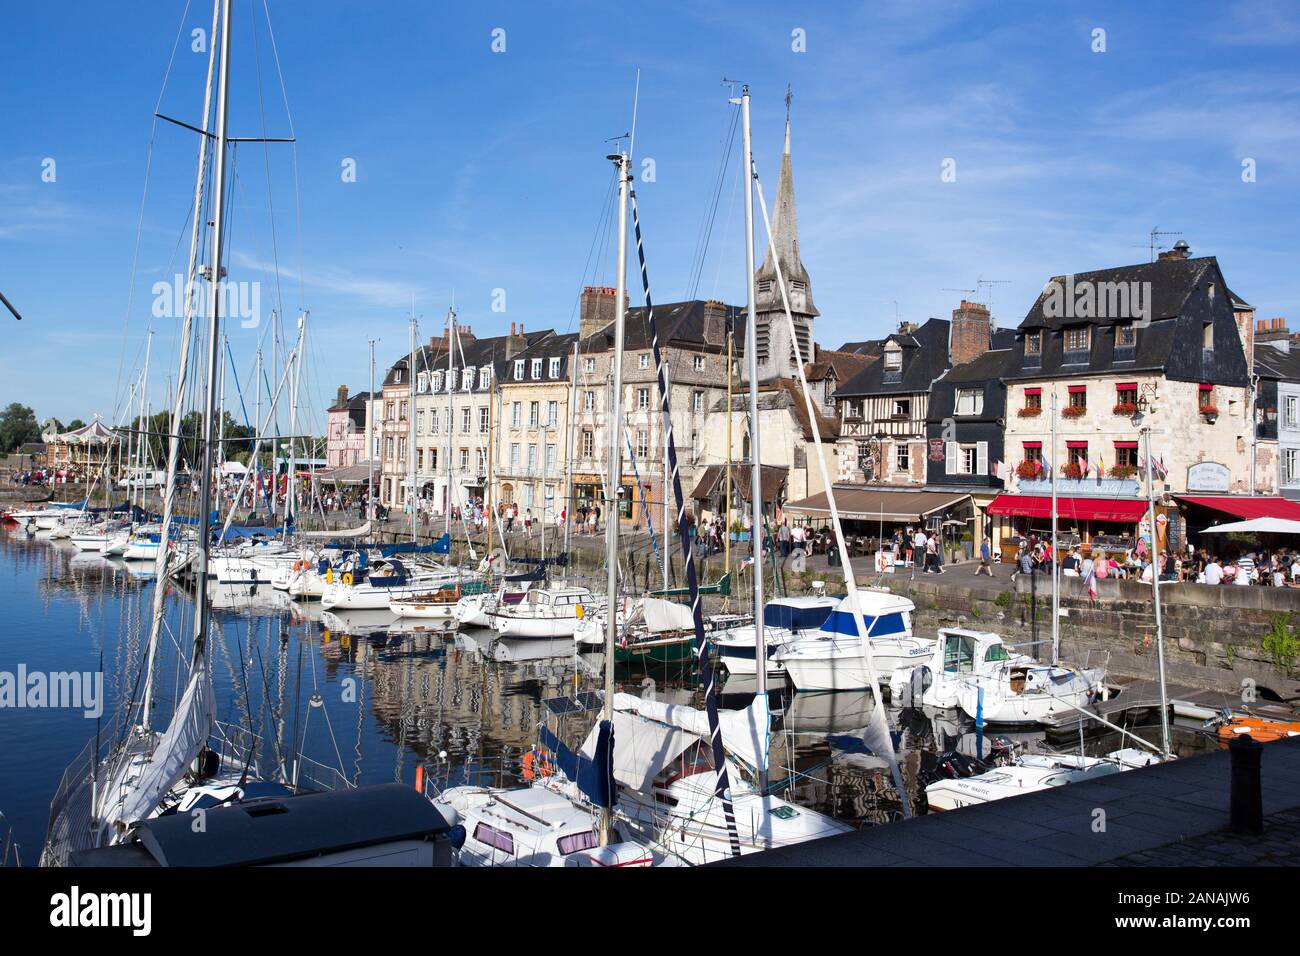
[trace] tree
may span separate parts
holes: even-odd
[[[77,418],[70,421],[64,430],[71,431],[85,427],[86,423],[82,420]]]
[[[36,442],[40,440],[40,427],[32,408],[16,402],[11,404],[0,413],[0,453],[11,453],[27,442]]]

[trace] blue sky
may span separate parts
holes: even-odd
[[[611,178],[606,139],[628,130],[636,69],[642,70],[636,159],[653,158],[656,181],[638,183],[655,297],[665,302],[687,295],[704,208],[712,196],[728,114],[723,76],[751,84],[756,161],[770,201],[777,174],[787,82],[793,86],[793,147],[802,252],[822,314],[815,335],[825,347],[887,332],[899,318],[944,317],[979,279],[992,279],[992,309],[1004,326],[1017,323],[1049,276],[1145,260],[1150,228],[1179,230],[1197,254],[1217,254],[1230,286],[1267,316],[1288,316],[1300,327],[1300,276],[1296,264],[1300,159],[1300,7],[1285,3],[920,2],[823,5],[795,13],[785,4],[524,5],[280,0],[269,5],[297,146],[238,146],[229,278],[261,283],[262,308],[311,309],[312,342],[303,399],[316,419],[341,382],[359,390],[368,384],[367,336],[378,336],[381,364],[405,350],[412,296],[424,336],[435,331],[453,294],[462,321],[483,336],[509,327],[573,329],[576,297],[584,281],[613,281],[612,253],[597,226]],[[184,259],[196,147],[194,134],[151,119],[162,88],[161,112],[197,123],[206,57],[190,51],[191,30],[210,23],[211,3],[193,0],[169,71],[184,4],[138,1],[107,10],[97,2],[0,6],[0,287],[26,316],[21,324],[0,317],[0,400],[31,403],[41,417],[109,416],[141,355],[146,328],[157,329],[151,391],[160,398],[175,349],[176,320],[151,317],[153,283],[170,280]],[[283,135],[290,129],[261,0],[237,0],[231,135]],[[743,303],[743,207],[733,174],[728,177],[698,293]],[[262,330],[230,328],[233,352],[244,376]],[[356,160],[357,182],[341,181],[344,160]],[[505,53],[491,51],[493,29],[505,29]],[[956,160],[956,182],[940,180],[946,158]],[[1256,182],[1242,182],[1244,159],[1255,160]],[[1093,29],[1105,29],[1105,52],[1093,52]],[[492,311],[495,289],[505,290],[505,312]],[[44,160],[54,159],[55,181],[41,180]],[[149,188],[135,252],[147,162]],[[804,53],[791,49],[794,29],[807,39]]]

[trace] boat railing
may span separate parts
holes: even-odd
[[[40,866],[66,866],[71,852],[93,848],[95,840],[92,826],[93,774],[99,758],[93,737],[66,768],[51,803],[45,843],[40,859]]]
[[[285,755],[286,764],[283,769],[284,783],[295,784],[300,789],[323,791],[345,790],[356,786],[342,771],[301,754]],[[244,726],[217,720],[213,734],[224,744],[220,749],[223,763],[228,767],[239,767],[251,764],[250,756],[262,755],[264,759],[273,758],[273,751],[267,747],[262,736],[253,732]],[[280,776],[282,772],[278,768],[276,773],[265,776]]]

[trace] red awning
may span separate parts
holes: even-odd
[[[1042,391],[1042,387],[1028,387],[1024,389],[1026,395],[1040,395]]]
[[[1072,394],[1086,393],[1087,386],[1083,385],[1072,385],[1068,387],[1068,392]]]
[[[1198,496],[1176,495],[1177,500],[1216,510],[1245,520],[1266,517],[1300,520],[1300,502],[1278,497],[1256,496]]]
[[[1036,449],[1042,447],[1042,441],[1023,441],[1023,447],[1027,449],[1035,448]]]
[[[1147,511],[1147,503],[1133,499],[1115,499],[1057,496],[1057,518],[1072,520],[1090,520],[1137,523]],[[988,514],[1050,518],[1052,500],[1050,496],[1033,496],[1009,494],[1000,494],[987,508]]]
[[[1138,449],[1138,442],[1134,441],[1115,441],[1114,444],[1115,448],[1120,449]]]

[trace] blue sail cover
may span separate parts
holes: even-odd
[[[533,570],[514,574],[508,574],[504,576],[504,581],[515,582],[532,582],[544,580],[545,576],[545,566],[539,566]]]
[[[281,529],[263,527],[237,526],[232,526],[223,532],[218,528],[213,531],[213,540],[218,541],[230,540],[243,537],[250,538],[256,535],[261,535],[269,538],[281,535]]]
[[[601,721],[593,758],[589,758],[570,749],[544,725],[540,730],[539,742],[553,753],[558,767],[597,807],[612,807],[615,785],[613,770],[613,757],[614,737],[612,723],[608,721]]]
[[[906,633],[906,626],[902,612],[894,612],[874,617],[869,614],[863,613],[863,621],[872,638]],[[828,633],[855,636],[859,636],[852,611],[835,609],[821,626],[820,630]]]
[[[448,554],[450,550],[450,536],[444,532],[444,535],[432,544],[422,546],[411,543],[404,543],[387,545],[380,547],[380,552],[383,557],[389,557],[399,554]]]
[[[831,605],[803,607],[773,601],[764,608],[764,623],[765,627],[782,628],[793,630],[805,630],[821,628],[834,609]]]

